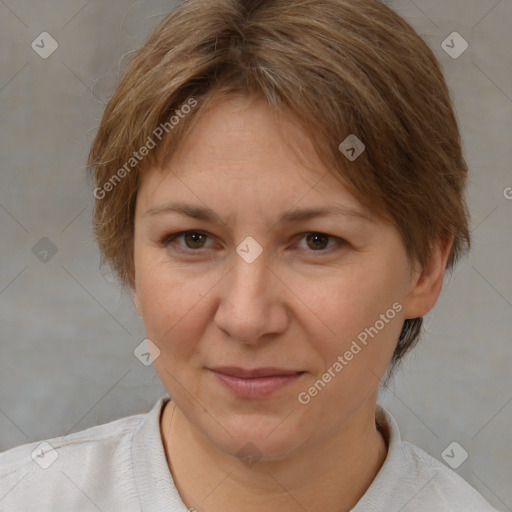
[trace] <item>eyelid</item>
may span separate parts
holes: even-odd
[[[347,241],[340,237],[319,231],[308,231],[297,234],[294,238],[300,241],[310,234],[322,235],[336,242],[328,248],[319,250],[297,249],[301,252],[306,252],[310,254],[318,254],[319,256],[328,254],[333,251],[340,248],[348,243]],[[174,240],[183,236],[189,233],[197,233],[205,236],[211,240],[212,236],[208,232],[200,230],[185,230],[179,232],[173,233],[164,237],[160,244],[163,248],[168,248]],[[205,248],[193,249],[178,245],[179,249],[175,249],[176,251],[188,254],[199,253],[209,248]]]

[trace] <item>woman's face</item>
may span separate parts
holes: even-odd
[[[276,459],[292,453],[305,443],[321,442],[336,432],[364,405],[374,408],[377,388],[393,353],[404,318],[416,316],[409,263],[399,232],[392,225],[373,218],[318,159],[307,137],[289,120],[279,122],[264,102],[232,97],[206,112],[163,173],[151,168],[144,176],[137,200],[134,245],[135,268],[134,300],[144,321],[147,336],[161,350],[153,365],[168,392],[187,420],[224,452],[235,454],[250,441],[267,459]],[[196,218],[171,210],[178,202],[190,209],[209,209],[212,218]],[[333,214],[290,218],[301,210],[338,208]]]

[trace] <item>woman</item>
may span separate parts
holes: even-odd
[[[396,420],[377,402],[379,384],[388,382],[397,364],[418,340],[423,317],[437,302],[445,274],[470,245],[464,190],[468,172],[447,86],[432,51],[401,17],[377,0],[316,0],[292,1],[190,0],[168,15],[130,62],[107,107],[88,162],[95,181],[95,231],[102,256],[132,295],[147,332],[145,356],[154,366],[169,395],[160,399],[151,411],[62,437],[18,447],[0,455],[0,506],[7,510],[36,510],[252,511],[495,511],[463,478],[418,448],[401,440]]]

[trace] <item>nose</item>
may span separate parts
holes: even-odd
[[[215,314],[215,324],[232,339],[244,344],[251,345],[263,343],[274,335],[285,332],[289,321],[289,313],[286,303],[286,288],[271,267],[264,251],[261,255],[250,263],[246,261],[236,253],[234,253],[232,269],[224,278],[219,289],[220,297],[219,305]]]

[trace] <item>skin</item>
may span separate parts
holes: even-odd
[[[279,117],[260,99],[233,96],[216,102],[202,117],[164,170],[150,167],[144,175],[137,198],[134,239],[134,303],[145,324],[146,335],[161,350],[153,365],[171,398],[161,417],[161,431],[168,464],[186,507],[212,512],[237,509],[250,512],[350,510],[367,490],[385,460],[388,446],[374,423],[379,384],[393,354],[404,319],[422,316],[433,307],[440,293],[451,241],[437,244],[428,266],[411,265],[397,227],[381,219],[368,220],[350,215],[335,215],[280,225],[275,223],[280,215],[295,208],[322,207],[331,203],[367,212],[318,158],[307,136],[291,118]],[[220,384],[207,368],[224,365],[254,368],[273,366],[306,372],[297,381],[264,399],[239,398]],[[352,341],[397,302],[403,307],[307,405],[298,401],[299,393],[307,391],[351,345]],[[171,212],[147,213],[175,200],[212,209],[216,216],[215,222],[193,219]],[[264,251],[250,264],[237,254],[236,248],[248,235],[254,238]],[[249,442],[257,448],[260,458],[254,466],[243,464],[236,454]],[[161,242],[171,234],[197,229],[207,237],[180,237],[167,244]],[[330,235],[315,241],[307,238],[310,232]]]

